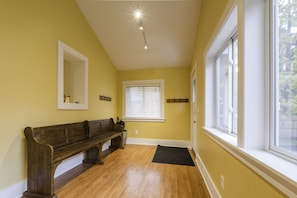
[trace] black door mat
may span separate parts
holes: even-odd
[[[162,163],[171,164],[184,165],[191,166],[195,166],[189,152],[187,148],[172,147],[162,146],[158,145],[153,159],[152,162]]]

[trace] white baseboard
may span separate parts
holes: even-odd
[[[78,154],[63,161],[57,168],[55,172],[54,178],[55,176],[55,178],[61,175],[71,169],[81,164],[83,159],[84,159],[84,155],[85,154],[81,153],[79,154]]]
[[[214,198],[221,198],[221,196],[217,188],[209,174],[207,170],[198,153],[195,153],[195,160],[199,170],[202,175],[204,181],[206,185],[211,197]]]
[[[189,147],[190,143],[190,141],[180,140],[173,140],[155,139],[137,138],[127,138],[127,144],[131,144],[146,145],[160,145],[167,146],[184,147]]]
[[[54,176],[55,178],[61,175],[71,169],[81,164],[84,158],[84,154],[82,153],[80,153],[63,161],[57,168]],[[103,151],[108,149],[110,145],[110,141],[109,141],[105,143],[102,148]]]
[[[0,197],[3,198],[18,198],[22,197],[23,192],[24,192],[26,188],[27,190],[27,181],[25,180],[22,181],[17,183],[11,186],[0,191]]]

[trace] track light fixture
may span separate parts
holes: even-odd
[[[142,20],[141,21],[142,16],[142,12],[139,10],[138,10],[134,12],[134,15],[137,20],[139,20],[139,29],[142,33],[144,41],[144,49],[147,50],[148,48],[147,41],[145,33],[145,31]]]
[[[140,20],[139,30],[141,30],[143,35],[144,43],[144,49],[147,50],[148,49],[146,36],[145,33],[144,28],[141,21]]]

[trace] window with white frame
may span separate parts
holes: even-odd
[[[296,197],[296,181],[297,175],[296,171],[297,166],[296,161],[296,126],[294,122],[296,116],[297,104],[297,71],[297,48],[296,44],[297,36],[297,5],[295,0],[243,0],[228,4],[226,11],[221,18],[220,25],[215,32],[205,54],[205,121],[204,126],[205,134],[229,152],[247,166],[254,170],[274,186],[289,197]],[[216,108],[217,92],[214,88],[216,84],[216,63],[219,51],[237,26],[238,32],[238,119],[237,136],[231,136],[218,129],[217,125]]]
[[[237,134],[237,101],[238,91],[237,93],[238,87],[238,74],[237,76],[238,70],[238,40],[236,36],[233,36],[228,42],[227,46],[221,52],[216,59],[216,120],[216,125],[219,129],[227,132],[231,134]]]
[[[213,37],[213,41],[209,47],[206,54],[205,71],[206,79],[205,86],[205,127],[209,129],[214,129],[221,132],[234,135],[235,139],[237,138],[238,126],[238,73],[238,49],[237,26],[238,26],[237,19],[237,5],[234,5],[231,12],[228,14],[228,18],[222,21],[223,25],[216,31],[217,35]]]
[[[292,158],[297,159],[297,2],[294,0],[275,0],[273,5],[271,8],[271,12],[270,16],[273,22],[272,25],[272,43],[273,49],[272,54],[273,60],[271,61],[273,66],[273,72],[271,72],[271,82],[272,92],[271,101],[273,112],[272,110],[271,129],[272,127],[271,134],[270,148],[277,152]]]
[[[144,80],[142,81],[123,81],[123,120],[148,121],[164,121],[164,80]]]

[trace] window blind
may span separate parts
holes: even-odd
[[[161,95],[160,91],[161,91],[160,85],[155,85],[153,86],[134,86],[126,87],[126,117],[135,118],[160,118],[161,116]]]

